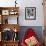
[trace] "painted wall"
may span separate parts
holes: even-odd
[[[20,14],[19,18],[19,22],[20,26],[43,26],[43,9],[42,2],[44,1],[40,0],[20,0],[22,1],[18,0],[17,1],[18,4],[16,5],[19,6],[19,16]],[[25,7],[36,7],[36,20],[25,20]],[[6,7],[9,6],[7,7],[11,6],[15,6],[15,5],[14,1],[16,0],[0,0],[0,6],[4,7],[4,6]],[[12,18],[12,17],[11,16],[11,18]],[[9,18],[9,20],[10,20],[10,19]],[[14,20],[14,22],[15,22],[15,21]]]
[[[23,26],[42,26],[43,24],[43,11],[42,0],[22,0],[18,2],[20,2],[19,6],[20,4],[20,13],[19,24]],[[25,20],[25,7],[36,7],[36,20]]]

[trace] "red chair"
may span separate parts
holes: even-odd
[[[25,40],[33,36],[37,39],[37,35],[36,34],[33,30],[34,29],[31,28],[27,29],[27,31],[25,33],[24,37],[22,39],[21,46],[27,46],[25,42]],[[40,42],[37,40],[38,41],[36,45],[34,46],[41,46]]]

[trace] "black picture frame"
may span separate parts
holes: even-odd
[[[36,20],[36,7],[25,7],[25,20]]]

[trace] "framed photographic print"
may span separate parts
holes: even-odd
[[[28,20],[35,20],[36,18],[36,7],[26,7],[25,10],[25,19]]]
[[[9,15],[9,10],[2,10],[2,15]]]

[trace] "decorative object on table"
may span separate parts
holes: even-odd
[[[13,32],[14,30],[14,34],[13,38],[14,42],[16,40],[18,40],[18,33],[16,28],[14,26]]]
[[[18,0],[15,0],[15,8],[17,3],[16,1]]]
[[[41,46],[41,45],[37,37],[37,35],[32,28],[28,28],[25,33],[22,39],[21,45],[24,46]]]
[[[8,24],[8,19],[9,18],[5,19],[5,24]]]
[[[2,23],[4,24],[8,24],[8,17],[7,16],[3,16]]]
[[[28,20],[35,20],[36,18],[36,7],[26,7],[25,10],[25,19]]]
[[[18,32],[14,32],[13,38],[14,42],[16,40],[18,40]]]

